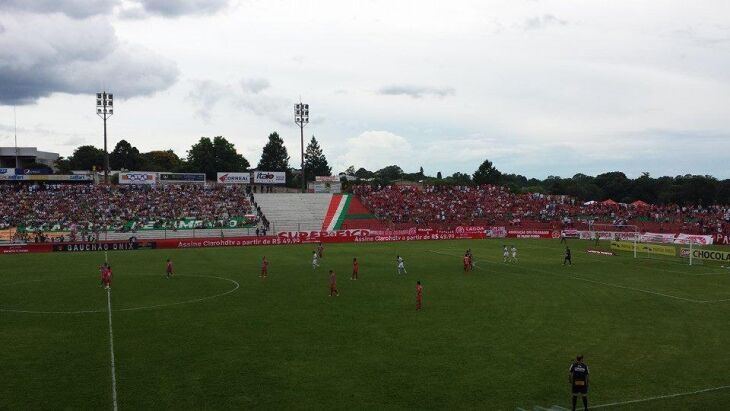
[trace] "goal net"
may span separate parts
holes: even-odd
[[[625,224],[608,224],[591,222],[590,221],[586,239],[594,241],[597,247],[601,241],[611,241],[612,249],[615,242],[627,243],[623,245],[630,245],[630,249],[626,250],[634,252],[634,257],[637,257],[637,251],[638,249],[636,245],[640,239],[640,234],[638,226]]]

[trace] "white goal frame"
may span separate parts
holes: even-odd
[[[640,239],[640,232],[638,226],[627,224],[619,224],[597,223],[590,221],[588,226],[591,240],[595,239],[596,234],[605,233],[611,234],[612,240],[615,239],[615,234],[621,234],[622,236],[626,236],[629,238],[622,238],[621,241],[633,241],[633,254],[634,258],[638,258],[638,243]]]

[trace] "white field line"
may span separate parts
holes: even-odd
[[[110,358],[111,367],[112,387],[112,394],[113,410],[118,411],[117,394],[116,374],[115,365],[115,359],[113,337],[112,319],[111,298],[111,290],[107,287],[107,299],[109,334]]]
[[[232,293],[240,288],[240,284],[236,281],[225,277],[198,275],[189,275],[181,274],[177,277],[190,277],[211,278],[223,280],[227,281],[233,284],[233,288],[225,292],[219,294],[178,302],[154,305],[138,307],[133,307],[114,310],[116,311],[133,311],[148,310],[179,305],[196,303],[224,296]],[[27,314],[50,314],[73,315],[99,313],[103,313],[105,310],[90,310],[68,311],[43,311],[11,309],[0,308],[0,312],[18,313]],[[28,281],[8,284],[2,286],[37,282],[45,280],[32,280]],[[148,275],[137,275],[143,277],[152,277]],[[87,278],[85,277],[77,277],[80,278]]]
[[[544,273],[558,277],[568,278],[609,287],[634,291],[682,301],[700,304],[715,303],[730,301],[730,299],[706,300],[700,300],[665,294],[654,291],[637,288],[593,280],[575,276],[556,274],[552,272],[532,267],[527,267],[521,266],[521,268]],[[459,257],[459,255],[451,254],[428,249],[427,252],[454,257]],[[504,265],[513,266],[507,263],[501,263]],[[487,260],[479,260],[483,262]],[[476,264],[475,267],[480,268]]]
[[[730,385],[726,385],[724,386],[714,387],[695,391],[678,393],[658,396],[649,397],[641,399],[631,400],[627,401],[610,403],[591,406],[592,409],[599,408],[606,408],[611,407],[631,404],[659,400],[675,398],[679,397],[695,395],[722,390],[730,389]]]

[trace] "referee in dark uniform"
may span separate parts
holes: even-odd
[[[580,395],[582,399],[584,410],[588,411],[588,399],[587,397],[588,393],[589,373],[588,366],[583,361],[583,355],[578,355],[575,362],[572,363],[569,370],[569,381],[572,387],[572,411],[576,410],[577,397]]]
[[[566,246],[564,254],[564,260],[563,264],[564,266],[567,262],[568,263],[571,265],[572,265],[571,255],[571,251],[568,246]]]

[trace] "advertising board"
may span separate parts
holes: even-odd
[[[251,173],[245,172],[217,172],[217,182],[223,184],[249,184],[251,181]]]
[[[286,172],[256,171],[252,174],[254,174],[254,184],[286,184]]]
[[[730,262],[730,252],[721,251],[717,250],[697,249],[692,249],[691,252],[692,258],[699,259],[709,260],[723,262]],[[689,257],[690,253],[690,248],[681,248],[680,255],[684,257]]]
[[[157,173],[153,172],[135,171],[128,172],[119,172],[119,184],[132,185],[152,185],[156,184],[157,180]]]
[[[159,173],[159,179],[160,183],[205,183],[206,178],[204,173]]]
[[[646,244],[638,243],[636,246],[637,252],[661,255],[676,256],[677,252],[674,246],[651,244]],[[611,241],[611,248],[615,250],[633,252],[634,250],[634,243],[626,241]]]

